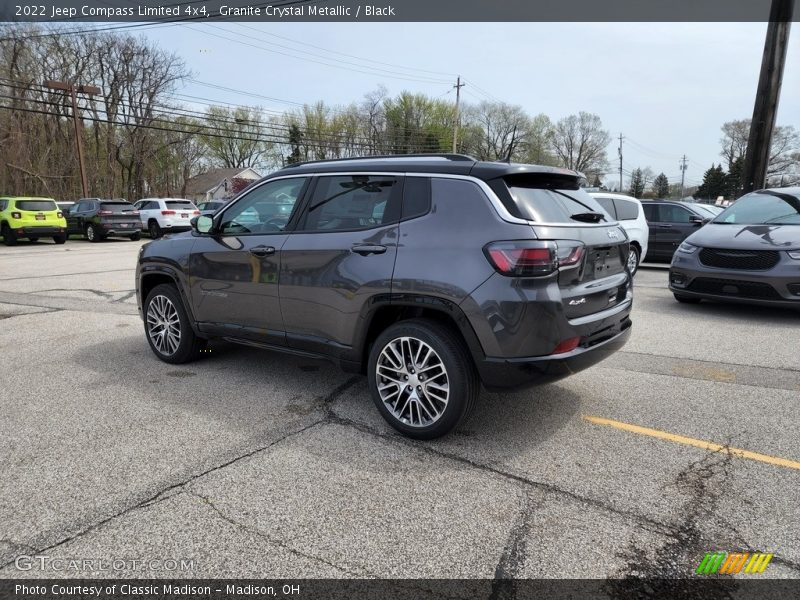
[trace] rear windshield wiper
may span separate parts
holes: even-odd
[[[577,221],[592,223],[597,223],[604,220],[605,216],[601,213],[590,211],[592,212],[585,212],[577,213],[570,215],[570,218]]]

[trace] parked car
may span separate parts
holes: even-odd
[[[205,215],[209,216],[214,214],[218,210],[223,207],[227,203],[224,201],[209,201],[197,204],[197,209],[200,211],[201,215]]]
[[[69,234],[82,234],[91,242],[99,242],[111,236],[126,237],[134,241],[141,238],[139,216],[134,206],[123,200],[106,200],[94,198],[85,198],[79,200],[67,213],[67,225]]]
[[[649,247],[646,259],[654,261],[662,260],[669,261],[678,247],[684,239],[712,219],[708,214],[695,207],[690,203],[678,201],[660,200],[643,200],[642,206],[649,228]]]
[[[32,242],[36,242],[42,237],[51,237],[56,244],[63,244],[66,240],[66,223],[62,213],[53,199],[40,197],[1,197],[0,202],[0,232],[6,245],[11,246],[15,245],[19,239],[26,238]]]
[[[710,218],[714,218],[724,210],[724,207],[704,203],[695,202],[691,203],[686,203],[702,212],[707,213]]]
[[[684,240],[675,254],[670,267],[669,286],[678,302],[696,303],[703,299],[741,302],[773,306],[800,307],[800,187],[761,190],[745,195],[725,210],[707,225]]]
[[[191,229],[191,218],[201,215],[199,209],[190,200],[175,198],[147,198],[137,201],[134,206],[139,210],[142,229],[148,232],[153,239],[159,238],[165,233],[187,231]]]
[[[630,241],[630,251],[628,257],[628,267],[633,275],[636,271],[642,258],[648,253],[649,229],[640,200],[631,196],[610,192],[598,191],[589,193],[605,210],[611,218],[617,220],[625,230]]]
[[[443,435],[463,420],[475,404],[481,384],[495,391],[558,379],[593,365],[625,345],[631,330],[632,286],[628,269],[629,243],[625,233],[580,186],[578,173],[559,168],[477,161],[462,155],[420,155],[322,161],[289,166],[251,186],[212,217],[199,216],[194,231],[144,245],[136,270],[137,299],[147,340],[156,357],[170,364],[195,360],[209,338],[222,338],[247,345],[336,360],[345,370],[366,373],[373,401],[385,420],[406,436],[427,439]]]

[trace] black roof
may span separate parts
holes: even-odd
[[[348,170],[363,172],[403,172],[436,173],[459,175],[470,175],[486,181],[513,174],[539,174],[563,176],[579,178],[583,176],[579,173],[563,168],[513,163],[479,161],[467,155],[451,154],[407,154],[403,155],[377,156],[358,158],[349,158],[306,162],[288,166],[267,176],[270,178],[282,175],[327,173]]]

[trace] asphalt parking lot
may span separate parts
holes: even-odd
[[[198,577],[385,577],[429,578],[690,576],[707,551],[762,551],[776,554],[766,573],[773,577],[800,578],[799,502],[800,476],[800,313],[729,305],[679,305],[666,290],[666,270],[645,268],[637,274],[633,337],[624,350],[602,364],[558,383],[513,394],[483,394],[474,418],[450,436],[426,444],[400,438],[382,421],[368,396],[366,382],[324,363],[215,342],[200,362],[178,366],[158,362],[146,344],[133,295],[133,269],[140,242],[112,241],[98,245],[73,239],[63,246],[40,243],[0,249],[0,411],[0,576],[176,576],[153,567],[98,571],[18,569],[14,561],[20,554],[83,559],[191,560],[191,570],[179,574]]]

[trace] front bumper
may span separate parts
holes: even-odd
[[[696,253],[691,255],[682,255],[676,252],[669,271],[669,288],[673,293],[692,298],[766,306],[800,308],[800,262],[783,258],[773,268],[763,271],[709,267],[701,263]]]
[[[605,337],[602,341],[592,342],[590,338],[586,345],[582,345],[570,352],[541,357],[503,358],[487,357],[478,363],[478,370],[484,386],[490,391],[511,390],[554,381],[578,372],[594,365],[608,357],[620,349],[627,343],[632,331],[632,323],[626,310],[622,318],[605,333],[611,337]]]

